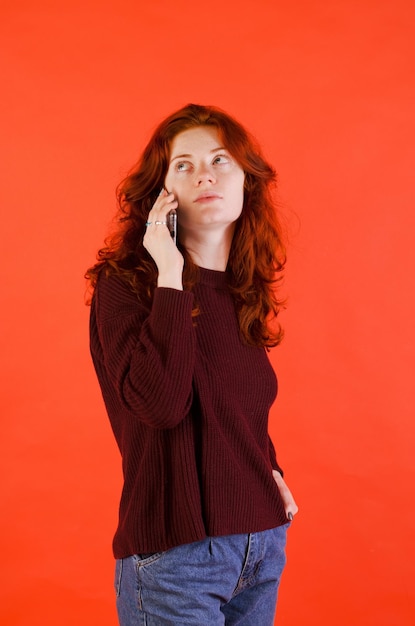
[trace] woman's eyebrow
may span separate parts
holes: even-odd
[[[191,158],[192,155],[190,154],[181,154],[176,156],[172,158],[171,158],[170,162],[171,162],[177,159],[184,158]]]
[[[177,159],[186,158],[190,158],[193,156],[190,154],[181,154],[171,158],[170,163]],[[225,148],[223,147],[217,147],[219,148],[215,148],[210,151],[211,154],[216,152],[219,151],[225,150]]]

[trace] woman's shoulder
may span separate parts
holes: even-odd
[[[139,309],[139,301],[138,296],[129,280],[119,272],[103,267],[98,276],[93,297],[93,304],[101,319],[106,319],[129,312],[133,312],[137,313]]]

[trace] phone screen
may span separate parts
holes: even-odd
[[[175,244],[177,245],[177,215],[176,210],[173,209],[168,213],[167,218],[167,225],[169,229],[172,238]]]

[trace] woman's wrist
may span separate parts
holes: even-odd
[[[157,281],[157,287],[165,287],[179,290],[183,291],[182,273],[178,274],[177,272],[167,272],[163,273],[159,273]]]

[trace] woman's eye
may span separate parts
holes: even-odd
[[[213,162],[218,164],[222,164],[230,162],[229,161],[229,157],[226,155],[217,155],[214,160]]]
[[[186,162],[178,162],[176,166],[176,170],[179,172],[187,171],[189,168],[189,164]]]

